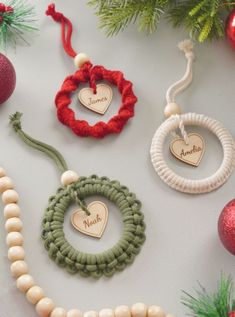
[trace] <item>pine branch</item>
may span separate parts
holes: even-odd
[[[221,274],[221,278],[218,284],[218,288],[216,292],[209,295],[206,290],[199,284],[199,290],[196,290],[196,295],[195,297],[184,291],[184,295],[182,299],[182,303],[191,311],[191,316],[196,317],[228,317],[230,312],[233,311],[234,307],[233,303],[231,299],[232,285],[232,281],[230,277],[227,278],[222,275]]]
[[[100,27],[105,29],[107,35],[114,35],[123,30],[131,23],[136,23],[139,30],[148,33],[153,33],[157,28],[159,22],[162,16],[166,16],[171,23],[175,27],[183,26],[188,31],[190,36],[200,42],[204,42],[205,40],[218,38],[224,36],[224,21],[223,17],[233,8],[235,7],[234,0],[161,0],[91,0],[87,3],[95,8],[96,12],[100,19]]]
[[[156,29],[161,16],[164,12],[167,5],[169,1],[165,0],[100,0],[90,0],[88,3],[96,8],[96,13],[100,19],[100,27],[105,29],[108,36],[111,36],[119,32],[124,30],[130,23],[137,23],[138,29],[141,31],[145,31],[148,33],[153,33]]]
[[[189,1],[182,1],[175,7],[170,10],[168,14],[168,17],[174,26],[179,26],[183,25],[189,32],[192,37],[197,39],[199,42],[203,42],[207,39],[222,37],[224,34],[224,22],[221,16],[222,9],[219,5],[223,2],[219,0],[202,0],[198,2],[198,0],[193,0]]]
[[[4,3],[0,5],[9,7],[11,11],[0,11],[0,48],[4,49],[8,46],[12,45],[14,48],[18,44],[29,44],[28,37],[31,33],[37,30],[34,10],[33,6],[29,4],[26,0],[9,0]]]

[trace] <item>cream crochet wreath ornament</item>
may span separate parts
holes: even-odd
[[[153,138],[150,151],[152,164],[156,172],[165,183],[172,188],[179,191],[192,194],[198,194],[210,192],[223,185],[231,175],[235,165],[235,148],[234,139],[227,129],[218,121],[202,114],[190,113],[182,114],[180,108],[175,101],[176,96],[188,86],[191,82],[193,77],[192,68],[194,59],[193,44],[190,40],[185,40],[179,44],[179,48],[184,52],[188,62],[186,72],[182,79],[178,81],[169,88],[166,94],[167,105],[164,112],[166,119],[157,130]],[[188,179],[176,174],[167,164],[164,159],[163,150],[167,136],[171,133],[174,136],[170,146],[171,153],[178,159],[190,165],[198,166],[203,156],[205,144],[203,139],[198,133],[186,133],[185,126],[199,126],[212,132],[219,140],[223,149],[223,160],[218,170],[212,175],[206,178],[197,180]],[[177,129],[180,131],[181,137],[176,134]]]

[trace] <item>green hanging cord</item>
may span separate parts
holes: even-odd
[[[55,148],[37,140],[31,137],[22,130],[21,123],[21,118],[23,114],[19,112],[16,112],[16,113],[10,116],[10,122],[14,130],[25,143],[31,147],[46,154],[47,155],[54,161],[59,169],[62,173],[68,170],[67,164],[64,158],[63,157]]]
[[[16,113],[10,116],[10,122],[14,130],[18,135],[26,144],[35,149],[44,153],[52,159],[62,173],[68,170],[68,167],[66,162],[62,155],[53,147],[37,140],[31,137],[22,130],[21,122],[21,118],[23,114],[19,112],[16,112]],[[70,188],[71,196],[72,196],[74,200],[81,209],[86,212],[87,215],[91,215],[87,208],[86,203],[78,197],[77,193],[74,191],[73,186],[67,185],[71,187]]]

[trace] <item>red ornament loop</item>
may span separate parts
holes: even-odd
[[[95,66],[93,67],[91,63],[87,63],[73,75],[68,76],[65,80],[60,90],[56,95],[55,102],[57,109],[57,116],[60,121],[72,129],[75,134],[83,137],[90,136],[97,138],[102,138],[107,135],[113,133],[120,133],[129,119],[134,116],[134,107],[137,99],[132,90],[132,83],[124,79],[122,72],[118,71],[111,71],[106,69],[102,66]],[[122,97],[122,102],[118,114],[113,117],[106,123],[101,121],[92,126],[87,121],[76,119],[74,111],[69,106],[71,102],[71,94],[83,83],[89,82],[92,89],[96,90],[96,81],[100,80],[104,80],[107,81],[113,85],[116,85]]]

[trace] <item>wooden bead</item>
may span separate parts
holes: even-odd
[[[73,310],[69,310],[67,313],[67,317],[83,317],[83,315],[82,311],[81,311],[77,309],[71,309]]]
[[[3,177],[1,177],[0,180],[0,193],[2,193],[8,189],[12,189],[14,186],[12,181],[9,177],[5,176]]]
[[[27,292],[26,297],[29,302],[34,305],[36,305],[43,297],[44,299],[44,293],[42,289],[38,286],[34,285],[36,286],[32,286]]]
[[[23,237],[21,233],[17,232],[12,232],[8,233],[8,234],[6,238],[6,242],[9,247],[16,246],[22,246],[23,244]]]
[[[152,305],[154,306],[150,306],[148,309],[148,317],[165,317],[165,314],[162,308],[158,306]]]
[[[5,205],[8,204],[13,203],[17,203],[19,199],[19,195],[18,194],[15,190],[11,189],[9,189],[5,191],[4,192],[2,195],[2,200]]]
[[[117,307],[116,306],[115,313],[115,317],[131,317],[131,312],[129,307],[125,305],[121,305]]]
[[[145,304],[141,303],[137,303],[132,306],[131,311],[132,317],[146,317],[147,313],[147,308]]]
[[[23,274],[25,275],[22,275],[18,278],[16,282],[17,286],[17,287],[21,292],[26,293],[31,287],[35,285],[35,284],[34,280],[32,276],[28,274]]]
[[[100,309],[99,316],[100,317],[114,317],[114,311],[112,309],[106,308],[101,310]]]
[[[20,276],[28,273],[28,267],[25,261],[19,260],[20,261],[16,261],[12,263],[10,268],[12,276],[16,278],[20,277]]]
[[[50,315],[50,317],[67,317],[66,311],[62,308],[58,307],[56,307],[52,312]]]
[[[164,110],[164,114],[166,118],[168,118],[172,116],[172,115],[181,114],[181,110],[179,106],[175,103],[171,103],[167,104]]]
[[[22,246],[12,246],[14,247],[10,247],[8,251],[8,259],[13,262],[20,260],[24,260],[25,256],[25,252]]]
[[[5,170],[1,167],[0,168],[0,178],[5,176],[6,174]]]
[[[91,61],[90,60],[87,54],[83,53],[80,53],[76,55],[74,59],[74,61],[75,67],[80,68],[87,62]]]
[[[92,311],[88,311],[84,313],[83,317],[98,317],[99,316],[98,312],[91,310]]]
[[[7,219],[6,223],[5,224],[5,228],[8,233],[11,232],[19,232],[21,231],[23,227],[23,223],[22,222],[19,218],[14,217],[12,218]]]
[[[68,170],[64,172],[61,177],[61,182],[64,186],[69,185],[77,181],[79,178],[78,174],[76,172],[69,170]]]
[[[20,209],[18,205],[14,203],[10,203],[12,204],[7,204],[4,209],[4,215],[5,219],[8,219],[14,217],[19,217],[20,215]]]
[[[36,311],[40,317],[49,317],[51,313],[55,307],[55,305],[53,301],[50,298],[44,297],[37,303],[36,307]]]

